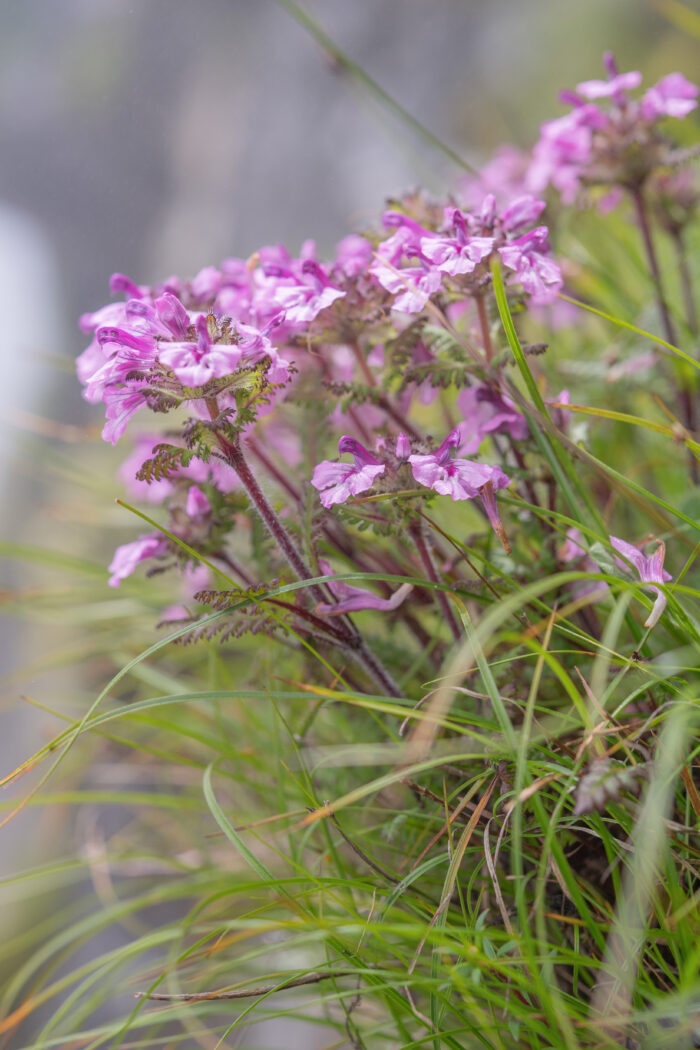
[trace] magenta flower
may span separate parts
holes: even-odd
[[[209,500],[205,494],[197,485],[192,485],[188,490],[185,508],[185,512],[189,518],[199,518],[208,515],[211,511],[211,505]]]
[[[330,461],[323,461],[316,466],[311,482],[314,487],[321,492],[321,501],[324,507],[329,508],[334,504],[344,502],[349,498],[371,488],[376,478],[384,473],[387,467],[377,459],[359,442],[348,436],[343,436],[339,441],[339,454],[350,453],[355,457],[352,465]]]
[[[461,445],[459,429],[455,428],[436,451],[429,454],[411,455],[408,460],[411,465],[414,479],[420,484],[433,489],[440,494],[448,495],[454,500],[481,498],[489,520],[507,552],[511,550],[496,505],[495,492],[509,485],[511,479],[497,466],[491,466],[460,458],[451,459],[451,450]]]
[[[302,263],[300,275],[288,267],[272,264],[264,265],[265,276],[274,279],[268,290],[271,298],[278,309],[283,309],[286,323],[298,326],[305,326],[315,319],[320,312],[333,304],[336,300],[345,296],[345,292],[332,286],[322,267],[312,259],[307,259]]]
[[[458,208],[446,208],[445,213],[446,224],[453,232],[451,236],[433,235],[421,238],[420,249],[423,255],[441,272],[454,276],[472,272],[478,264],[490,255],[494,245],[494,237],[474,236],[468,233],[464,215]]]
[[[690,113],[697,105],[698,87],[689,81],[680,73],[671,73],[666,76],[646,92],[641,101],[641,111],[644,118],[649,121],[653,121],[666,117],[671,117],[681,119]]]
[[[313,611],[318,615],[326,617],[367,610],[392,611],[400,606],[413,588],[412,584],[404,583],[388,598],[381,598],[368,590],[350,585],[343,581],[329,581],[327,585],[334,597],[338,599],[336,604],[318,603]],[[327,562],[319,560],[319,566],[324,574],[332,574],[332,569]]]
[[[420,254],[420,242],[416,227],[426,236],[430,236],[429,232],[408,220],[405,224],[400,226],[392,236],[378,246],[375,259],[368,270],[382,286],[396,297],[392,305],[398,312],[417,313],[423,309],[431,295],[438,291],[442,283],[442,276]],[[402,266],[402,259],[409,259],[409,265]],[[387,213],[384,223],[396,213]]]
[[[488,435],[495,433],[506,433],[516,440],[525,440],[529,435],[529,428],[525,417],[519,412],[511,399],[485,384],[478,384],[462,391],[457,398],[457,403],[464,420],[459,426],[462,453],[473,454]]]
[[[539,140],[533,151],[533,160],[527,175],[527,184],[537,192],[550,183],[558,189],[564,203],[572,203],[584,182],[622,186],[629,185],[630,179],[638,181],[661,163],[658,149],[664,144],[652,128],[655,122],[665,117],[683,118],[697,106],[698,88],[679,73],[672,73],[663,78],[639,99],[632,99],[629,94],[641,85],[641,74],[637,71],[619,74],[612,54],[603,56],[609,79],[584,81],[577,86],[576,92],[564,92],[559,97],[574,107],[568,115],[542,125]],[[608,193],[603,199],[603,207],[609,210],[615,203],[615,197]],[[648,156],[648,170],[640,169],[640,157]]]
[[[658,621],[666,606],[667,600],[659,585],[672,579],[671,575],[664,570],[665,544],[661,541],[652,555],[645,555],[636,547],[614,536],[610,536],[611,545],[627,560],[616,559],[619,566],[627,569],[627,562],[631,563],[639,575],[641,581],[649,584],[652,592],[657,595],[651,613],[643,625],[648,628],[652,628]]]
[[[368,270],[383,288],[396,296],[392,305],[395,310],[407,313],[418,313],[424,308],[430,296],[440,289],[443,275],[422,254],[421,247],[422,239],[434,237],[431,232],[409,217],[398,212],[388,211],[382,217],[385,226],[397,229],[393,235],[378,245],[375,258]],[[402,265],[406,259],[409,265]]]
[[[201,387],[214,378],[222,378],[236,372],[239,368],[256,364],[266,358],[272,361],[268,376],[271,382],[284,382],[289,376],[288,363],[281,358],[272,346],[267,333],[275,324],[274,320],[262,331],[252,326],[238,323],[232,329],[235,341],[229,344],[212,340],[209,330],[207,317],[200,315],[195,322],[197,342],[160,344],[159,353],[160,362],[171,369],[179,381],[186,387]]]
[[[557,556],[562,563],[578,562],[578,566],[583,572],[594,573],[599,572],[599,567],[582,544],[586,542],[580,530],[575,527],[570,527],[566,533],[566,541],[557,549]],[[576,598],[594,594],[601,599],[607,592],[609,584],[599,580],[580,580],[571,585],[571,589]]]
[[[451,459],[451,450],[459,446],[461,442],[458,428],[454,429],[435,452],[421,455],[412,455],[408,458],[415,480],[419,483],[455,500],[471,499],[479,495],[479,490],[489,481],[494,482],[497,489],[505,487],[511,482],[498,466],[494,467],[464,459]]]
[[[550,183],[560,192],[563,204],[573,203],[579,188],[581,172],[593,161],[593,130],[604,127],[607,122],[605,115],[593,104],[576,106],[569,114],[543,124],[540,129],[540,137],[533,150],[533,159],[527,175],[527,185],[536,192],[540,192]]]
[[[157,534],[148,534],[140,537],[136,540],[117,548],[108,570],[111,574],[108,584],[113,587],[119,587],[121,581],[131,575],[139,563],[147,559],[161,556],[168,552],[168,544],[165,538]]]
[[[396,296],[392,305],[395,310],[406,313],[420,313],[432,295],[439,290],[442,284],[440,272],[431,268],[423,261],[419,259],[415,265],[396,270],[376,259],[371,271],[382,286]]]
[[[546,254],[549,250],[547,226],[539,226],[499,249],[504,265],[515,271],[520,282],[535,304],[551,303],[557,296],[563,284],[562,274],[558,265]]]
[[[613,75],[609,80],[590,80],[577,84],[576,93],[591,101],[606,98],[612,98],[619,106],[626,102],[626,93],[639,87],[642,80],[642,74],[638,71],[631,71],[626,73]]]
[[[236,344],[222,344],[212,341],[208,328],[207,317],[200,314],[195,323],[197,342],[173,342],[162,346],[159,351],[159,360],[163,365],[171,370],[182,385],[191,388],[203,386],[212,379],[232,374],[240,367],[243,354],[241,347]]]
[[[500,224],[503,230],[514,235],[532,226],[540,217],[546,206],[545,202],[530,195],[522,195],[511,201],[509,205],[503,210],[500,216]]]
[[[517,197],[499,216],[494,195],[490,194],[483,199],[480,209],[471,213],[452,207],[445,208],[442,231],[433,234],[408,217],[396,212],[384,213],[384,224],[399,227],[392,236],[380,244],[370,271],[381,285],[396,296],[392,305],[394,309],[409,313],[421,312],[431,295],[440,289],[446,277],[455,280],[460,288],[471,287],[478,290],[485,276],[485,268],[477,272],[470,285],[464,281],[498,249],[506,266],[516,271],[519,281],[535,303],[551,302],[562,285],[561,273],[555,262],[548,258],[547,228],[542,226],[516,237],[528,226],[537,221],[546,204],[528,194]]]
[[[110,386],[105,389],[103,397],[106,408],[106,416],[107,420],[102,431],[103,440],[115,444],[124,433],[128,422],[132,415],[141,407],[147,403],[147,396],[149,389],[149,384],[143,381],[135,381],[122,386]]]
[[[337,246],[334,267],[334,272],[338,271],[347,278],[357,277],[367,273],[373,257],[372,243],[364,237],[356,234],[350,234],[341,240]]]

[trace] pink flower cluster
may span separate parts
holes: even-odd
[[[567,115],[544,123],[524,180],[532,192],[541,192],[549,183],[558,190],[564,203],[574,202],[583,181],[617,184],[645,177],[649,163],[656,163],[655,124],[666,117],[683,118],[697,106],[698,88],[679,73],[670,73],[636,100],[629,94],[641,86],[641,72],[618,73],[612,55],[606,55],[605,60],[609,75],[608,80],[589,80],[578,84],[575,91],[562,93],[562,99],[573,107]]]
[[[172,277],[152,288],[115,274],[110,287],[125,298],[81,318],[81,327],[92,339],[76,363],[87,401],[105,404],[104,440],[116,443],[139,407],[163,414],[182,407],[189,416],[184,429],[169,433],[163,461],[150,460],[159,435],[142,435],[121,474],[134,496],[167,506],[170,534],[216,558],[247,494],[299,577],[304,564],[253,475],[261,467],[293,501],[303,499],[303,486],[293,472],[303,455],[297,407],[308,399],[320,405],[319,417],[342,433],[337,449],[353,461],[320,461],[310,480],[327,510],[374,490],[385,500],[403,492],[409,515],[428,490],[457,502],[475,500],[506,550],[510,551],[495,495],[515,480],[532,503],[543,478],[526,478],[530,424],[518,405],[493,326],[497,313],[492,286],[492,263],[500,262],[520,310],[554,303],[563,287],[562,270],[551,254],[549,225],[541,224],[546,205],[538,195],[552,184],[569,204],[583,187],[596,184],[646,197],[653,177],[659,180],[650,214],[666,194],[671,203],[662,221],[683,223],[699,199],[687,177],[673,168],[670,145],[657,126],[663,118],[683,118],[697,106],[698,87],[674,72],[637,97],[641,73],[619,73],[611,56],[606,56],[607,80],[586,80],[562,96],[571,112],[544,124],[531,156],[508,146],[462,185],[462,196],[432,200],[420,193],[408,194],[382,216],[382,229],[344,237],[331,260],[321,261],[311,240],[294,257],[282,245],[264,246],[247,259],[233,257],[203,269],[189,281]],[[148,558],[186,562],[174,543],[154,533],[118,548],[110,569],[113,587]],[[317,612],[329,618],[362,608],[397,609],[404,591],[386,599],[344,585],[316,592]],[[662,547],[650,558],[612,536],[611,545],[632,563],[657,596],[648,625],[656,623],[665,605]],[[569,392],[562,391],[550,414],[555,426],[567,430]],[[435,430],[448,436],[437,446],[416,420],[434,419],[439,404],[445,411]],[[505,468],[472,460],[488,437]],[[584,557],[572,536],[568,557]],[[556,506],[556,492],[548,492],[548,509]],[[441,324],[447,337],[440,349]],[[319,598],[334,596],[334,606]]]
[[[370,271],[384,288],[394,294],[393,309],[415,314],[424,308],[429,298],[446,285],[455,291],[476,293],[488,282],[488,262],[494,253],[498,253],[504,265],[515,273],[517,280],[533,303],[547,303],[555,298],[562,286],[561,270],[550,256],[547,226],[533,227],[545,207],[545,203],[528,195],[518,197],[499,213],[494,194],[487,194],[477,212],[466,212],[452,206],[445,207],[442,227],[437,231],[431,231],[403,213],[388,210],[383,217],[384,226],[396,229],[389,238],[379,244]]]
[[[393,474],[396,488],[402,488],[399,472],[403,462],[409,465],[415,482],[442,495],[449,495],[454,501],[470,500],[480,496],[489,521],[506,548],[510,549],[497,508],[495,494],[499,490],[508,486],[511,479],[497,466],[491,466],[462,458],[453,458],[452,451],[461,445],[459,428],[454,428],[435,451],[424,453],[412,453],[410,439],[403,433],[397,438],[393,456],[387,454],[382,461],[371,453],[358,441],[348,436],[341,437],[338,447],[340,454],[349,453],[353,454],[353,464],[347,464],[324,460],[315,467],[311,483],[321,494],[321,501],[326,508],[341,503],[372,488],[378,478]]]

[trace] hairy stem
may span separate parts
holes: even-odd
[[[671,318],[666,299],[658,260],[654,244],[645,201],[641,188],[631,190],[638,223],[653,284],[665,340],[677,347],[677,339],[674,325]]]
[[[249,467],[241,449],[239,441],[229,441],[220,434],[216,434],[219,446],[227,462],[236,472],[260,516],[277,543],[280,550],[299,579],[312,579],[313,575],[295,546],[289,534],[270,504]],[[309,589],[317,602],[323,603],[327,602],[327,596],[319,584],[312,584]]]
[[[313,579],[313,574],[302,558],[290,536],[261,489],[242,452],[239,439],[232,441],[217,433],[219,446],[227,462],[236,472],[260,516],[276,541],[281,551],[300,580]],[[336,624],[335,628],[339,641],[351,650],[358,661],[384,692],[393,696],[401,696],[401,691],[393,678],[369,649],[361,635],[352,627]],[[311,584],[309,590],[318,603],[326,604],[329,599],[319,584]]]
[[[493,349],[487,312],[484,295],[476,295],[475,299],[478,315],[483,347],[487,363],[491,362],[493,355]]]

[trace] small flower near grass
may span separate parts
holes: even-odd
[[[636,547],[612,535],[610,540],[612,547],[627,560],[616,559],[618,565],[622,568],[627,568],[627,563],[631,563],[639,575],[641,581],[650,585],[650,590],[657,596],[651,613],[643,625],[648,628],[652,628],[657,623],[667,604],[667,598],[659,586],[673,578],[664,568],[665,544],[661,541],[652,555],[645,555]]]
[[[351,453],[355,459],[351,465],[329,461],[323,461],[316,466],[311,482],[313,486],[321,492],[321,502],[327,509],[335,504],[344,502],[352,496],[357,495],[371,488],[376,478],[385,472],[386,467],[358,441],[348,436],[342,436],[339,441],[339,454]]]

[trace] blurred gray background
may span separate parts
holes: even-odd
[[[0,300],[2,304],[0,411],[1,537],[71,552],[78,535],[68,513],[56,513],[55,482],[33,459],[38,435],[67,446],[86,426],[99,433],[101,412],[82,403],[70,363],[86,344],[76,325],[78,315],[106,303],[110,273],[120,271],[145,284],[175,273],[187,276],[227,255],[246,256],[263,244],[282,241],[295,253],[304,238],[314,238],[322,252],[330,252],[336,239],[374,219],[387,195],[422,184],[439,191],[461,174],[443,154],[428,146],[339,64],[274,0],[0,0]],[[698,42],[681,36],[653,0],[339,0],[300,0],[337,44],[432,132],[476,165],[504,140],[529,147],[541,122],[561,113],[557,90],[603,74],[601,56],[606,47],[616,50],[621,68],[641,68],[650,79],[679,67],[692,78]],[[42,743],[39,718],[18,697],[47,688],[46,679],[25,670],[47,639],[5,617],[0,645],[4,686],[0,711],[0,776]],[[50,833],[34,813],[0,831],[0,874],[36,859]],[[10,591],[27,585],[22,565],[5,562],[0,587]],[[58,707],[71,679],[54,671],[47,689]]]

